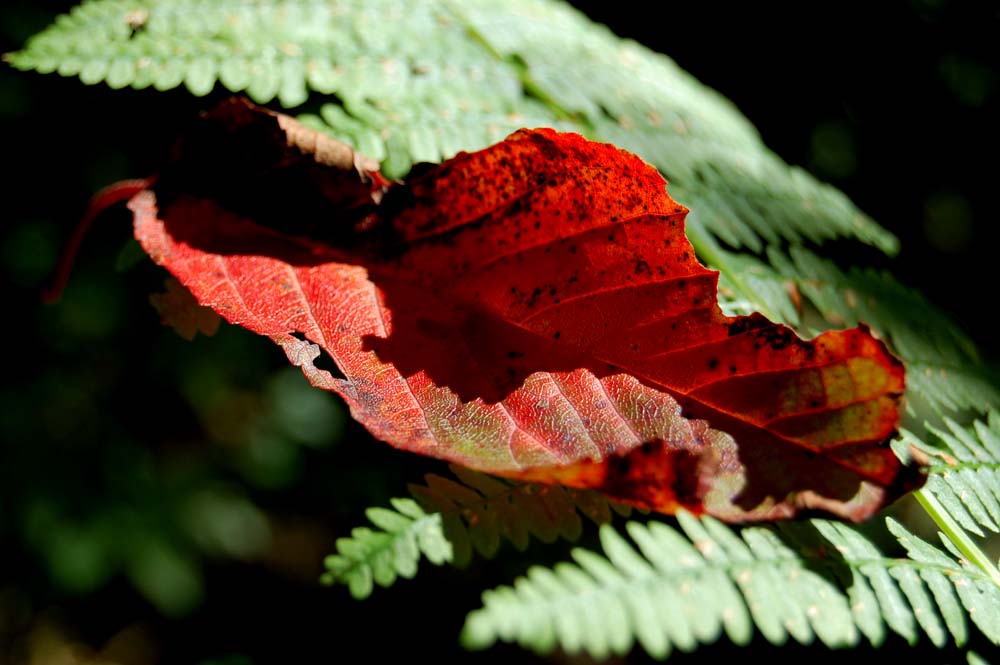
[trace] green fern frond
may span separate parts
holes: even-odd
[[[890,518],[886,520],[889,529],[911,557],[907,561],[916,562],[915,570],[930,590],[950,633],[958,644],[964,644],[965,636],[963,608],[971,620],[992,643],[1000,645],[1000,615],[997,611],[1000,601],[1000,587],[988,576],[968,563],[955,551],[951,552],[960,563],[937,548],[913,535],[900,524]],[[933,613],[925,612],[916,614],[922,625],[938,621]],[[942,542],[950,551],[954,547],[948,539],[942,537]],[[924,595],[923,604],[931,605],[925,591],[920,591]],[[908,591],[908,596],[916,610],[917,605]],[[976,575],[969,575],[969,571],[975,571]]]
[[[345,583],[355,598],[361,599],[371,595],[374,582],[384,587],[391,586],[398,577],[411,578],[416,574],[421,554],[437,566],[452,560],[453,551],[450,543],[444,536],[440,514],[426,514],[413,499],[396,499],[391,501],[394,510],[382,508],[369,508],[366,512],[367,517],[379,530],[363,527],[353,529],[350,537],[337,540],[337,553],[324,559],[327,572],[320,579],[324,584]]]
[[[487,558],[495,557],[502,540],[508,540],[519,550],[526,549],[532,536],[548,544],[560,538],[572,541],[579,539],[583,530],[581,514],[597,524],[605,524],[611,521],[613,511],[626,516],[632,511],[629,507],[613,503],[598,492],[502,480],[457,466],[451,466],[457,481],[433,474],[425,476],[426,485],[410,485],[410,492],[423,507],[409,497],[392,499],[393,510],[375,507],[366,510],[366,516],[379,530],[363,527],[353,529],[350,537],[337,539],[337,554],[328,556],[325,561],[326,572],[321,579],[326,584],[345,583],[355,598],[361,599],[370,596],[374,582],[384,587],[391,586],[398,577],[413,578],[422,555],[437,566],[447,562],[464,568],[475,553]]]
[[[925,491],[931,492],[963,528],[979,536],[984,536],[981,527],[1000,534],[1000,413],[990,410],[986,423],[978,419],[966,428],[949,419],[944,419],[946,430],[928,425],[929,435],[925,442],[907,430],[896,445],[902,449],[912,444],[930,458],[929,475]]]
[[[636,641],[654,657],[664,657],[675,647],[687,651],[724,633],[738,645],[750,641],[754,626],[772,643],[782,644],[790,638],[805,645],[816,640],[834,648],[856,644],[862,635],[875,646],[886,640],[887,628],[914,644],[922,631],[938,647],[951,639],[960,646],[968,640],[967,616],[994,642],[1000,641],[1000,617],[987,608],[1000,600],[1000,590],[982,571],[954,559],[890,520],[889,527],[909,553],[910,559],[887,558],[858,532],[843,524],[819,520],[775,529],[750,526],[738,534],[716,520],[679,514],[682,533],[660,522],[626,524],[631,543],[607,525],[600,530],[604,556],[577,548],[572,560],[550,568],[534,567],[512,585],[483,593],[484,607],[468,615],[462,641],[471,648],[487,647],[499,638],[545,653],[558,646],[570,653],[585,651],[596,658],[627,652]]]
[[[720,270],[718,290],[719,305],[728,316],[747,315],[758,311],[774,321],[785,323],[793,327],[799,327],[801,323],[799,314],[795,304],[790,297],[789,290],[794,283],[793,279],[783,278],[754,255],[726,253],[724,260],[719,257],[724,253],[720,250],[712,256],[719,264],[710,261],[705,257],[701,257]],[[719,247],[713,241],[712,246]]]
[[[579,539],[583,530],[582,515],[598,525],[610,523],[613,511],[625,516],[631,512],[629,507],[611,502],[600,493],[557,486],[514,482],[490,476],[457,466],[451,466],[452,471],[460,482],[432,474],[425,476],[426,485],[411,485],[408,489],[427,511],[435,511],[441,516],[444,532],[454,548],[454,564],[460,566],[467,565],[474,552],[489,559],[496,554],[502,541],[507,540],[518,550],[526,550],[532,536],[545,543],[551,543],[560,538],[573,542]]]
[[[279,0],[270,4],[207,0],[89,0],[6,57],[15,67],[79,77],[84,83],[163,90],[183,85],[194,95],[206,95],[217,84],[263,103],[276,99],[287,108],[302,104],[312,92],[336,97],[321,115],[327,130],[380,161],[390,178],[404,174],[413,162],[442,159],[490,144],[520,126],[549,126],[573,131],[632,150],[659,168],[670,181],[675,198],[696,210],[690,224],[703,227],[731,245],[761,251],[765,242],[854,237],[892,253],[898,248],[895,238],[856,209],[842,193],[787,165],[764,146],[758,134],[732,104],[694,79],[666,57],[617,36],[565,5],[547,0],[518,0],[513,2],[422,0]]]
[[[938,411],[984,410],[1000,407],[1000,392],[996,378],[983,365],[972,342],[945,314],[925,300],[919,293],[900,284],[888,273],[854,268],[845,274],[831,261],[821,258],[801,247],[792,247],[787,257],[773,251],[768,252],[772,263],[780,274],[794,277],[803,296],[816,307],[827,321],[838,326],[867,322],[890,338],[894,348],[907,363],[909,389]]]
[[[894,252],[896,239],[857,211],[840,192],[822,185],[799,169],[790,168],[763,146],[756,131],[732,104],[694,79],[671,60],[630,41],[622,40],[561,3],[520,0],[501,4],[486,1],[455,3],[464,21],[496,55],[520,65],[523,87],[578,124],[582,133],[635,152],[660,169],[673,184],[675,198],[700,212],[696,220],[734,246],[760,251],[763,242],[781,237],[790,240],[808,238],[817,241],[840,235],[856,238]]]
[[[299,120],[315,129],[333,134],[340,140],[350,144],[361,153],[380,161],[383,170],[389,177],[402,177],[416,162],[441,162],[462,150],[471,151],[481,149],[500,141],[511,133],[524,126],[550,126],[564,130],[576,130],[572,124],[555,120],[548,111],[532,100],[524,100],[521,109],[514,113],[500,112],[487,103],[479,109],[459,108],[462,103],[455,99],[456,107],[443,109],[418,103],[413,108],[388,111],[366,102],[346,101],[342,104],[323,104],[319,116],[299,116]]]
[[[833,263],[800,246],[793,245],[787,252],[768,250],[770,265],[751,255],[734,253],[724,249],[713,239],[695,229],[690,232],[702,258],[720,269],[720,302],[727,313],[738,314],[759,310],[770,318],[802,328],[807,335],[823,328],[851,326],[863,321],[889,340],[895,352],[907,363],[907,406],[922,402],[937,414],[979,412],[1000,408],[1000,382],[994,372],[982,362],[973,343],[945,313],[930,303],[918,292],[899,283],[887,272],[855,268],[845,272]],[[804,302],[815,308],[824,321],[805,326],[789,294],[793,286]]]

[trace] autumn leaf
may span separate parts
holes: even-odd
[[[922,482],[919,470],[901,465],[886,443],[897,432],[904,368],[865,327],[826,333],[808,342],[759,315],[726,318],[716,304],[717,274],[699,264],[683,231],[685,209],[668,197],[661,174],[631,153],[552,130],[521,130],[495,146],[436,165],[418,165],[404,182],[388,185],[367,161],[288,118],[232,100],[206,116],[151,187],[131,199],[136,237],[155,261],[168,269],[198,300],[228,320],[274,340],[315,386],[338,393],[374,436],[397,447],[498,474],[603,490],[618,499],[670,513],[681,507],[732,521],[786,518],[815,508],[858,521]],[[339,374],[316,367],[320,354],[330,356]]]
[[[217,331],[221,322],[220,316],[210,308],[200,305],[190,292],[178,283],[176,279],[170,278],[165,281],[165,292],[151,294],[149,298],[151,304],[160,315],[162,323],[171,327],[184,339],[191,341],[199,332],[206,336],[213,336]]]

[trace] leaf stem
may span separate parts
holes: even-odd
[[[67,283],[78,251],[94,220],[108,208],[120,202],[128,200],[153,184],[155,178],[123,180],[112,184],[97,192],[91,199],[85,213],[71,234],[56,265],[48,284],[42,292],[42,301],[51,304],[59,300]]]
[[[978,547],[968,534],[954,519],[932,494],[926,488],[915,491],[914,496],[942,532],[971,563],[975,565],[988,575],[995,584],[1000,588],[1000,572],[985,553]]]

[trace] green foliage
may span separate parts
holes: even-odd
[[[911,395],[919,397],[937,411],[965,412],[1000,406],[1000,393],[997,380],[983,363],[971,341],[943,312],[926,301],[919,293],[900,284],[889,273],[855,268],[845,273],[834,264],[801,247],[792,247],[788,258],[775,251],[768,252],[777,272],[794,279],[804,298],[814,305],[826,321],[835,326],[855,325],[863,321],[888,337],[895,351],[906,361],[908,386]]]
[[[915,644],[922,632],[938,647],[952,639],[960,645],[968,640],[967,615],[993,641],[1000,639],[1000,616],[994,609],[1000,601],[1000,589],[980,570],[915,537],[892,519],[888,526],[910,555],[910,559],[888,558],[857,531],[842,524],[819,520],[774,528],[748,527],[737,533],[717,521],[680,514],[681,532],[659,522],[626,524],[631,543],[608,525],[600,529],[604,556],[580,549],[573,551],[573,560],[550,568],[534,567],[512,585],[483,593],[484,607],[469,614],[462,638],[469,647],[484,648],[500,638],[545,653],[558,646],[571,654],[584,651],[597,658],[626,653],[636,641],[653,656],[663,658],[675,647],[686,651],[724,635],[739,645],[749,643],[755,627],[770,643],[783,644],[790,638],[805,645],[817,640],[832,648],[857,644],[862,636],[875,645],[883,643],[889,630]]]
[[[327,557],[323,583],[345,583],[356,598],[365,598],[373,591],[373,582],[390,587],[398,577],[410,578],[415,575],[421,554],[436,565],[448,562],[463,568],[470,562],[474,553],[487,558],[495,557],[504,539],[521,551],[527,549],[532,536],[548,544],[560,538],[573,542],[579,539],[584,529],[580,515],[584,515],[598,525],[610,522],[613,511],[625,516],[631,512],[628,507],[613,503],[597,492],[503,480],[453,465],[454,480],[434,474],[427,474],[424,485],[411,484],[409,489],[420,505],[409,499],[392,499],[393,510],[371,507],[365,514],[381,531],[363,527],[355,528],[350,537],[337,540],[337,554]]]
[[[943,541],[960,563],[937,548],[908,532],[902,525],[889,518],[886,524],[910,557],[906,563],[893,568],[892,572],[914,610],[917,621],[936,645],[941,645],[945,638],[937,616],[933,611],[935,602],[947,628],[957,643],[964,644],[966,631],[963,614],[959,604],[968,612],[968,616],[993,643],[1000,643],[1000,613],[995,612],[1000,600],[1000,590],[994,581],[962,559],[947,539]],[[916,572],[933,596],[933,602],[917,579]],[[976,574],[966,576],[970,571]]]
[[[72,446],[60,453],[60,465],[53,469],[51,456],[29,457],[30,443],[45,430],[29,430],[32,438],[17,439],[0,462],[6,471],[3,487],[14,508],[0,516],[0,527],[18,529],[30,555],[60,589],[77,594],[93,594],[118,575],[128,579],[138,592],[166,616],[181,616],[196,608],[204,596],[205,560],[256,561],[272,546],[273,524],[251,494],[255,485],[272,488],[294,482],[304,449],[334,441],[342,416],[340,406],[328,395],[311,389],[298,371],[291,369],[272,375],[255,374],[254,389],[240,392],[238,378],[216,375],[206,368],[190,388],[190,407],[218,440],[201,442],[208,450],[231,438],[246,444],[224,461],[193,457],[175,448],[157,457],[140,440],[101,433],[94,440],[75,432]],[[207,368],[205,357],[221,354],[223,339],[188,351],[186,363]],[[43,374],[47,383],[67,386],[74,377],[55,365]],[[159,349],[173,343],[174,332],[164,329]],[[33,385],[25,400],[38,399],[43,390]],[[246,350],[231,346],[233,366]]]
[[[485,592],[483,608],[469,615],[462,639],[471,648],[484,648],[500,638],[545,653],[558,646],[571,653],[584,651],[597,658],[628,652],[636,641],[654,657],[666,657],[674,647],[687,651],[725,635],[736,644],[747,644],[755,628],[772,643],[819,641],[830,648],[856,645],[862,637],[877,646],[892,632],[915,644],[923,633],[936,646],[968,643],[970,620],[989,640],[1000,643],[1000,590],[993,570],[980,567],[950,540],[963,540],[956,534],[941,538],[953,557],[916,536],[890,518],[886,524],[909,558],[890,558],[857,530],[844,524],[822,520],[772,527],[748,527],[736,532],[713,519],[678,515],[683,535],[663,522],[627,523],[631,544],[609,525],[612,505],[595,493],[511,483],[454,466],[460,482],[433,475],[410,489],[436,520],[412,503],[393,503],[399,514],[379,509],[368,515],[384,532],[356,529],[352,538],[338,541],[339,555],[328,559],[328,581],[346,581],[358,598],[369,595],[374,579],[387,587],[397,575],[413,576],[420,553],[413,534],[455,546],[443,560],[464,566],[474,550],[484,557],[494,557],[503,538],[524,550],[531,534],[543,541],[580,538],[580,512],[599,524],[604,557],[583,549],[574,549],[573,560],[550,569],[535,566],[512,586]],[[907,431],[899,445],[913,444],[944,462],[931,464],[928,486],[963,526],[978,534],[977,521],[995,531],[1000,486],[1000,417],[991,412],[988,425],[978,421],[967,430],[949,421],[950,433],[935,429],[936,445],[924,444]]]
[[[325,584],[342,583],[348,586],[352,595],[359,599],[369,596],[373,589],[373,582],[385,587],[391,586],[398,576],[408,578],[415,576],[421,554],[436,566],[452,560],[453,547],[445,537],[441,524],[441,514],[426,514],[415,501],[408,499],[392,499],[393,510],[381,508],[369,508],[366,512],[367,517],[379,530],[363,527],[353,529],[350,537],[337,539],[337,554],[326,557],[325,564],[327,571],[321,579]]]
[[[7,59],[18,68],[79,77],[83,82],[164,90],[184,85],[192,94],[205,95],[217,84],[262,103],[277,99],[285,108],[301,105],[312,91],[337,99],[306,120],[353,144],[359,151],[379,159],[390,178],[404,174],[415,161],[438,161],[458,151],[485,147],[521,126],[555,126],[628,148],[656,166],[670,179],[673,196],[694,210],[689,223],[706,228],[728,244],[757,251],[777,239],[818,241],[838,236],[857,238],[892,253],[897,241],[853,206],[843,194],[780,160],[764,146],[756,131],[728,101],[696,81],[668,58],[610,33],[564,5],[546,0],[519,0],[515,2],[418,0],[401,4],[395,0],[288,0],[266,4],[205,0],[166,0],[139,2],[92,0],[80,5]]]
[[[970,650],[967,655],[967,661],[968,665],[989,665],[989,663],[975,652]]]
[[[1000,413],[990,410],[987,421],[976,420],[968,427],[963,427],[950,419],[945,420],[946,429],[928,428],[931,433],[928,443],[905,431],[899,444],[903,448],[912,444],[930,458],[929,477],[925,491],[932,493],[963,528],[982,537],[981,526],[995,533],[1000,532]]]
[[[938,419],[944,414],[961,415],[1000,407],[1000,384],[994,371],[982,361],[973,343],[944,312],[930,303],[919,293],[902,285],[887,272],[856,268],[846,271],[802,246],[794,245],[785,252],[773,249],[768,251],[770,266],[752,255],[730,253],[708,237],[700,235],[700,246],[706,259],[721,270],[720,293],[723,304],[732,314],[756,310],[797,327],[808,335],[820,329],[839,328],[864,322],[889,341],[893,350],[905,361],[907,369],[907,402],[911,413]],[[801,317],[789,295],[791,287],[798,291],[805,306],[811,306],[818,315]]]
[[[410,492],[426,509],[438,511],[442,517],[445,534],[455,548],[455,564],[462,567],[469,562],[474,552],[486,558],[495,556],[503,539],[509,542],[521,552],[527,548],[532,536],[545,543],[551,543],[561,538],[571,542],[578,540],[583,532],[582,515],[598,525],[610,522],[613,511],[623,515],[629,514],[629,507],[611,502],[598,492],[529,483],[517,483],[489,476],[457,466],[451,466],[460,483],[431,473],[425,477],[426,485],[410,485]]]
[[[733,105],[677,67],[671,60],[595,25],[570,8],[549,0],[440,0],[278,0],[272,3],[225,0],[89,0],[6,58],[16,68],[74,76],[88,84],[165,90],[182,86],[201,96],[218,86],[290,109],[311,102],[301,119],[378,159],[389,177],[399,177],[417,161],[436,161],[493,143],[520,126],[551,126],[617,144],[642,156],[669,178],[671,195],[692,208],[687,230],[701,258],[721,271],[720,301],[729,312],[759,311],[809,332],[864,321],[883,335],[907,363],[911,430],[896,445],[904,456],[912,446],[931,458],[928,486],[920,497],[942,529],[945,553],[890,519],[887,526],[907,557],[888,556],[855,528],[826,521],[733,530],[711,520],[679,515],[680,531],[660,522],[625,524],[629,541],[608,524],[615,506],[593,493],[512,483],[456,468],[457,481],[431,475],[406,498],[366,512],[374,527],[356,527],[326,561],[325,583],[345,583],[356,598],[417,572],[420,558],[464,566],[474,553],[492,558],[504,539],[525,550],[533,536],[542,543],[580,538],[586,517],[601,526],[604,555],[575,549],[572,562],[533,568],[513,585],[485,593],[483,608],[469,615],[462,639],[477,648],[501,639],[546,652],[556,646],[599,656],[626,652],[636,641],[657,658],[726,636],[743,645],[758,631],[772,643],[881,644],[893,633],[915,643],[923,633],[934,645],[968,643],[972,626],[1000,644],[1000,572],[964,533],[1000,532],[1000,384],[963,333],[941,312],[886,273],[860,269],[843,270],[803,246],[837,237],[856,239],[892,254],[897,242],[838,192],[777,158]],[[269,537],[268,525],[242,496],[207,485],[181,525],[141,531],[142,555],[127,561],[108,545],[136,524],[128,514],[71,528],[63,510],[40,504],[24,512],[30,539],[53,571],[95,586],[121,567],[163,611],[183,611],[201,592],[199,572],[187,550],[217,550],[225,556],[253,556]],[[234,459],[237,472],[259,487],[286,487],[301,470],[302,448],[319,447],[337,427],[316,417],[307,391],[274,390],[274,412],[231,404],[233,394],[194,371],[183,390],[214,439],[247,444]],[[158,536],[159,530],[187,533],[191,547],[178,549]]]
[[[747,527],[737,533],[713,519],[678,515],[682,534],[662,522],[626,524],[632,545],[608,525],[600,530],[605,557],[578,548],[572,560],[549,569],[535,566],[512,586],[485,592],[483,608],[470,614],[462,638],[469,647],[484,647],[500,639],[546,653],[557,646],[569,652],[585,651],[597,658],[628,651],[636,641],[654,657],[666,657],[673,647],[686,651],[724,635],[739,645],[750,641],[754,626],[770,643],[781,644],[791,638],[806,645],[817,639],[831,648],[855,645],[862,636],[875,646],[883,643],[890,631],[915,644],[922,632],[935,645],[968,643],[970,620],[991,642],[1000,643],[1000,590],[996,568],[957,530],[946,527],[941,540],[952,556],[918,537],[890,518],[886,525],[909,557],[895,558],[884,555],[875,544],[851,526],[822,520],[771,527]],[[977,421],[967,428],[946,419],[947,431],[929,426],[933,443],[925,443],[908,431],[897,444],[902,455],[910,444],[932,458],[927,488],[963,528],[982,536],[978,524],[996,532],[1000,527],[1000,415],[991,410],[987,423]]]

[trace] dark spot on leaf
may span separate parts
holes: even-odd
[[[701,508],[704,492],[700,470],[700,457],[685,450],[673,451],[670,456],[674,469],[674,481],[671,486],[677,502],[683,505],[696,508]]]
[[[795,335],[788,327],[773,325],[770,327],[759,329],[756,333],[758,338],[773,349],[779,351],[796,341]]]
[[[774,325],[759,313],[753,313],[751,315],[734,319],[728,324],[728,336],[732,336],[740,334],[747,331]]]
[[[631,457],[627,455],[619,457],[615,457],[610,460],[611,470],[613,474],[621,476],[627,475],[632,465]]]

